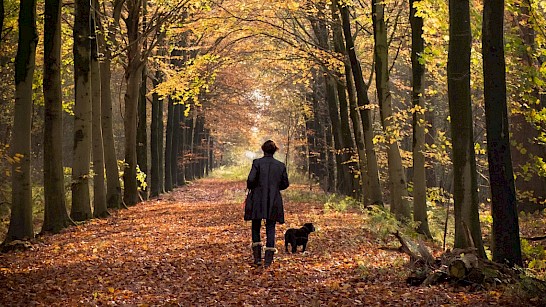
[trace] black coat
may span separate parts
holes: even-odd
[[[289,184],[288,177],[285,164],[273,158],[273,156],[266,154],[264,157],[254,160],[247,181],[247,188],[250,189],[249,200],[252,204],[252,213],[250,217],[245,216],[245,219],[267,219],[274,220],[280,224],[284,224],[284,210],[282,197],[280,191],[288,188]]]

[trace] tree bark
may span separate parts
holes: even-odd
[[[3,39],[3,28],[5,16],[5,12],[4,1],[1,1],[0,4],[0,43],[2,43]]]
[[[171,165],[172,143],[174,112],[174,106],[173,99],[169,98],[168,104],[167,117],[166,133],[165,150],[165,156],[164,160],[165,164],[164,170],[165,180],[164,179],[165,185],[165,190],[170,192],[173,188],[172,184]]]
[[[479,256],[485,259],[485,253],[482,240],[478,209],[477,179],[473,134],[473,124],[470,88],[470,64],[471,34],[469,4],[469,0],[449,0],[449,16],[450,22],[449,31],[448,66],[448,95],[453,148],[454,203],[455,215],[455,240],[454,244],[455,248],[475,247]],[[468,242],[465,227],[470,231],[472,242]]]
[[[164,143],[164,137],[165,133],[163,117],[164,117],[164,100],[163,98],[158,101],[158,150],[159,158],[158,156],[159,178],[159,193],[165,193],[165,159],[164,161],[166,151]]]
[[[162,121],[162,116],[160,98],[158,94],[154,92],[152,95],[151,134],[151,153],[150,184],[150,197],[157,197],[161,192],[161,181],[160,170],[161,166],[160,161],[160,157],[162,154],[160,143],[162,143],[163,136],[163,132],[160,128],[160,121]],[[158,68],[155,73],[155,77],[153,79],[153,86],[154,88],[160,83],[161,73]]]
[[[73,224],[67,212],[62,157],[62,142],[63,138],[61,76],[61,0],[46,0],[45,4],[44,25],[44,72],[43,81],[44,103],[44,158],[43,162],[44,188],[44,199],[45,203],[44,214],[44,221],[42,226],[41,233],[56,233]]]
[[[178,186],[178,161],[180,153],[180,144],[181,122],[183,117],[182,110],[182,104],[175,101],[173,108],[173,114],[172,139],[170,159],[170,169],[172,184],[173,188]]]
[[[360,195],[359,181],[356,175],[359,170],[355,159],[353,159],[355,153],[355,144],[351,129],[351,122],[349,118],[349,104],[348,100],[354,99],[354,93],[348,93],[350,80],[344,79],[340,73],[337,78],[337,86],[339,106],[340,126],[340,135],[343,146],[341,154],[343,161],[342,167],[343,171],[343,181],[347,183],[344,186],[344,194],[352,196]],[[336,3],[332,3],[331,8],[334,21],[332,27],[333,45],[334,51],[342,54],[346,54],[343,41],[341,26],[339,20]],[[350,71],[350,67],[345,63],[345,69]]]
[[[191,110],[188,116],[181,115],[184,119],[181,126],[182,144],[180,151],[181,153],[181,162],[185,176],[185,180],[190,181],[194,179],[194,175],[192,165],[193,161],[191,155],[193,151],[193,141],[195,121],[194,118],[194,112],[195,111]]]
[[[101,117],[101,78],[96,30],[96,12],[94,8],[91,14],[91,22],[90,26],[91,38],[91,61],[90,66],[91,70],[90,77],[91,75],[92,107],[92,146],[93,168],[94,175],[93,178],[93,216],[97,218],[109,216],[107,209],[105,182],[104,153]],[[94,1],[94,7],[98,7],[98,1]]]
[[[70,216],[74,221],[83,221],[92,218],[90,199],[89,182],[90,177],[91,133],[92,110],[91,103],[90,56],[90,0],[77,0],[75,3],[75,20],[73,33],[74,39],[74,74],[75,94],[74,117],[74,154],[72,172],[72,204]]]
[[[148,161],[147,160],[148,155],[147,151],[148,147],[147,142],[147,96],[147,68],[145,65],[142,69],[142,80],[141,85],[139,91],[138,106],[137,135],[137,163],[141,171],[146,174],[145,182],[149,181]],[[141,186],[139,192],[141,198],[145,200],[148,199],[148,190],[147,186]]]
[[[393,121],[392,98],[390,91],[389,84],[388,50],[387,35],[387,31],[384,19],[384,3],[377,0],[372,0],[372,11],[374,34],[374,53],[375,63],[376,85],[379,104],[381,120],[386,139],[387,145],[389,182],[391,197],[391,210],[399,220],[410,220],[411,215],[408,197],[406,177],[400,153],[398,142],[396,138],[395,125]]]
[[[416,9],[414,6],[420,0],[410,0],[410,20],[412,36],[411,62],[412,64],[412,93],[413,115],[413,201],[414,221],[418,223],[417,232],[423,234],[428,238],[432,238],[429,228],[427,213],[426,194],[426,187],[425,150],[425,134],[426,122],[425,118],[426,108],[424,96],[425,94],[425,67],[424,63],[420,62],[420,56],[424,51],[423,26],[423,18],[416,16]]]
[[[518,215],[510,146],[510,138],[508,118],[503,31],[504,17],[504,0],[484,0],[482,40],[485,112],[487,135],[487,149],[491,191],[493,224],[492,231],[493,238],[492,251],[494,262],[523,266],[520,243]]]
[[[15,62],[15,103],[13,129],[14,133],[11,142],[11,156],[14,160],[12,164],[12,201],[9,227],[4,242],[8,243],[14,240],[26,240],[34,238],[33,225],[31,169],[31,133],[32,111],[33,104],[32,95],[33,76],[35,67],[36,46],[38,39],[36,27],[36,1],[21,1],[19,15],[19,36],[18,47]]]
[[[358,106],[360,111],[366,155],[367,174],[369,179],[370,193],[370,200],[372,204],[383,204],[379,175],[378,165],[373,142],[374,135],[371,118],[371,105],[367,93],[368,87],[364,81],[360,64],[355,51],[354,42],[352,37],[349,12],[347,7],[342,5],[338,4],[341,15],[343,32],[345,39],[345,45],[349,58],[354,79]]]
[[[121,192],[120,176],[117,157],[114,140],[112,108],[111,85],[111,64],[112,56],[110,46],[106,43],[105,32],[102,26],[100,15],[96,16],[99,29],[98,38],[99,52],[105,56],[100,63],[101,79],[101,121],[103,137],[105,164],[107,183],[106,199],[108,208],[118,209],[122,207],[121,198]],[[109,36],[108,40],[111,41],[115,40],[116,26],[119,22],[122,1],[117,0],[114,5],[113,20],[112,26],[108,30]]]
[[[129,206],[137,204],[139,201],[137,171],[137,115],[139,91],[142,79],[143,63],[141,57],[139,26],[140,17],[142,6],[141,0],[127,2],[128,10],[128,16],[126,20],[128,40],[127,57],[128,61],[125,73],[125,77],[127,86],[124,98],[125,106],[124,131],[125,131],[125,162],[123,180],[124,178],[124,193],[123,200],[125,204]]]
[[[353,148],[352,154],[356,154],[359,162],[352,164],[353,170],[359,174],[359,182],[354,183],[355,188],[358,188],[358,194],[365,204],[371,203],[369,193],[370,188],[369,183],[369,179],[366,167],[366,158],[364,138],[361,125],[360,114],[359,116],[354,83],[352,75],[352,70],[343,38],[341,22],[338,11],[334,11],[333,17],[334,21],[333,29],[334,45],[337,52],[343,54],[347,57],[344,62],[345,74],[344,74],[347,93],[347,98],[349,102],[349,113],[353,134],[351,135],[349,128],[348,135],[351,137],[355,136],[351,141],[346,140],[347,143],[352,143],[352,147],[357,149],[355,153]],[[333,9],[337,6],[333,5]],[[347,136],[347,133],[342,134]]]

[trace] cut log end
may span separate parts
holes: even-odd
[[[459,259],[454,259],[449,265],[449,275],[457,279],[461,279],[465,277],[467,273],[467,269],[465,264],[463,260]]]

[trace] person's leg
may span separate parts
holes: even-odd
[[[266,220],[266,232],[267,240],[266,238],[265,259],[265,266],[268,267],[272,264],[273,258],[273,256],[276,250],[274,246],[275,246],[275,229],[276,221],[272,220]]]
[[[254,243],[261,242],[260,234],[261,224],[261,219],[253,219],[251,228],[252,230],[252,242]]]
[[[260,236],[261,220],[257,219],[258,220],[252,220],[252,224],[251,228],[252,232],[252,247],[254,260],[254,264],[257,265],[261,265],[262,261],[262,245]]]
[[[268,220],[270,219],[266,220],[266,247],[274,248],[275,246],[275,233],[276,221],[274,220]]]

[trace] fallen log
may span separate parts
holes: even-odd
[[[546,235],[542,236],[532,237],[524,237],[522,238],[528,241],[537,241],[546,240]]]
[[[448,281],[463,284],[472,284],[481,285],[486,280],[486,275],[483,268],[486,267],[490,270],[498,270],[500,274],[493,274],[497,276],[505,274],[500,272],[505,270],[504,266],[498,264],[494,264],[488,260],[480,259],[476,254],[476,249],[473,247],[462,249],[458,248],[446,251],[439,257],[436,260],[425,245],[421,242],[417,244],[409,239],[405,238],[398,232],[392,234],[397,238],[401,245],[399,250],[409,255],[414,269],[406,281],[409,285],[420,285],[429,286]]]

